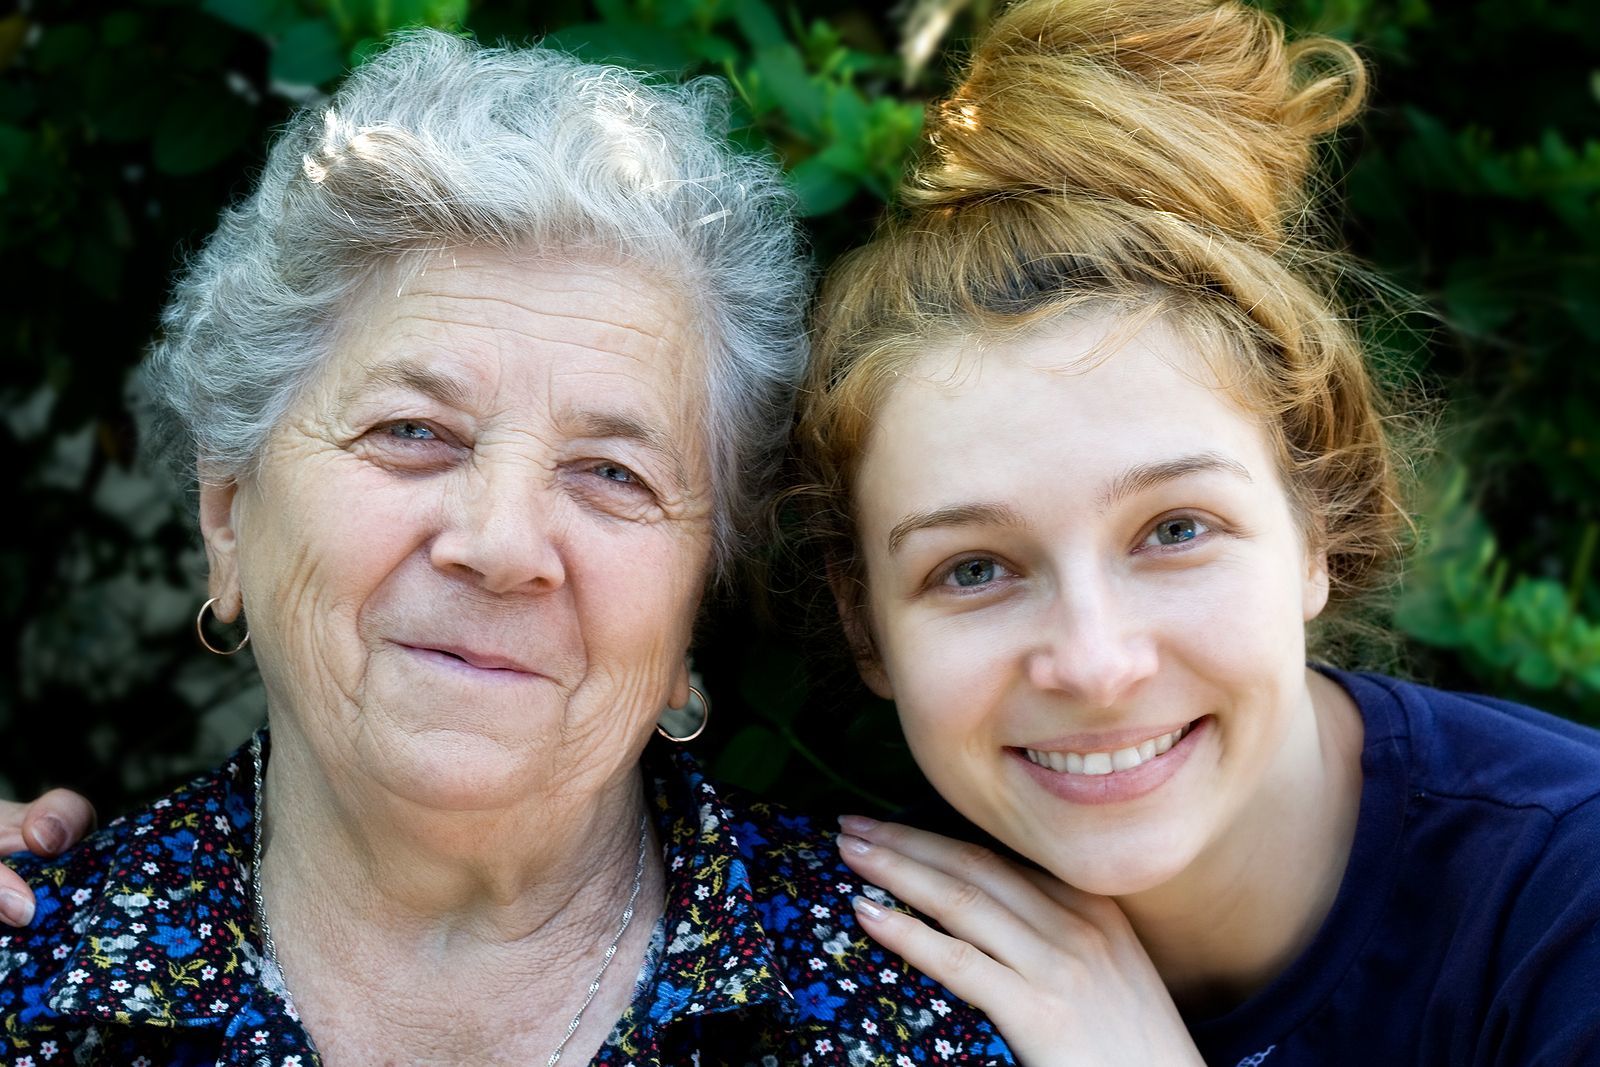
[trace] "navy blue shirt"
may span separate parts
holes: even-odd
[[[1448,693],[1380,676],[1329,672],[1356,700],[1364,719],[1363,788],[1354,847],[1335,904],[1308,950],[1267,988],[1225,1016],[1187,1021],[1202,1052],[1213,1067],[1277,1067],[1295,1064],[1422,1065],[1533,1067],[1600,1063],[1600,733],[1509,702]]]

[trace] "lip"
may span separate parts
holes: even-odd
[[[1027,758],[1022,748],[1009,747],[1004,751],[1026,775],[1047,792],[1071,803],[1094,805],[1120,803],[1138,799],[1156,790],[1179,771],[1213,727],[1212,717],[1208,715],[1194,721],[1188,733],[1169,750],[1132,768],[1103,775],[1072,775],[1036,765]],[[1109,747],[1124,747],[1159,734],[1142,727],[1129,731],[1075,735],[1046,744],[1038,743],[1028,746],[1037,749],[1084,751],[1107,751]],[[1177,729],[1186,724],[1180,723],[1165,732]],[[1087,741],[1096,747],[1080,747]]]
[[[394,642],[397,646],[412,656],[430,664],[483,677],[502,677],[507,680],[541,678],[546,677],[542,673],[508,657],[455,645],[414,644],[406,642]]]
[[[1133,727],[1112,731],[1064,735],[1046,740],[1034,741],[1025,746],[1039,751],[1062,752],[1108,752],[1127,747],[1133,747],[1144,741],[1177,731],[1189,725],[1190,720],[1181,720],[1164,725]]]

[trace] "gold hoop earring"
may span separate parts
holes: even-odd
[[[239,652],[248,644],[250,637],[248,628],[243,638],[230,650],[221,649],[215,646],[208,640],[204,628],[204,619],[208,611],[212,610],[213,606],[218,598],[212,597],[204,603],[196,617],[195,624],[196,633],[199,641],[206,650],[218,656],[231,656]]]
[[[686,743],[699,737],[704,731],[709,721],[711,706],[709,699],[705,694],[694,686],[689,686],[689,701],[680,708],[674,708],[669,705],[663,712],[656,726],[656,732],[668,740],[677,743]],[[667,724],[676,728],[683,725],[682,721],[685,716],[693,716],[699,720],[692,730],[686,733],[671,733],[662,720],[672,720]]]

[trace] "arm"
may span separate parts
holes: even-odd
[[[95,812],[87,799],[75,793],[60,789],[50,791],[29,803],[0,801],[0,856],[27,850],[42,856],[53,857],[80,840],[94,826]],[[22,879],[6,866],[0,863],[0,922],[17,927],[25,926],[32,920],[35,905],[32,891]]]
[[[1025,1067],[1199,1064],[1203,1063],[1167,990],[1122,913],[1111,899],[1083,893],[1041,872],[1024,869],[982,848],[904,826],[849,817],[841,821],[840,853],[851,869],[938,921],[946,933],[913,916],[856,898],[857,914],[869,935],[988,1015]]]

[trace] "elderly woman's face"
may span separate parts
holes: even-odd
[[[204,489],[201,511],[217,594],[241,594],[276,724],[302,735],[327,771],[368,776],[388,791],[433,807],[473,808],[512,801],[534,789],[580,789],[618,780],[636,758],[662,705],[687,698],[684,658],[711,559],[711,486],[699,427],[705,364],[681,296],[633,270],[474,249],[441,254],[419,271],[382,280],[351,309],[335,353],[271,437],[259,473],[237,486]]]

